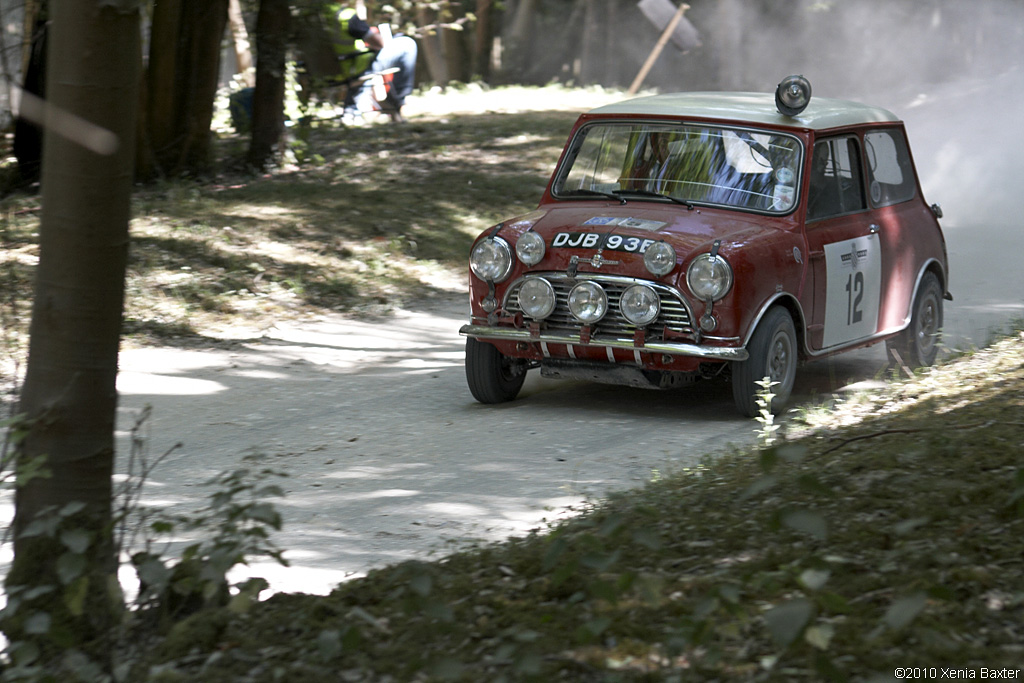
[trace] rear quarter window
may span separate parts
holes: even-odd
[[[900,130],[881,130],[866,133],[864,137],[865,154],[868,168],[869,180],[869,195],[872,206],[877,207],[887,206],[909,200],[915,196],[916,184],[906,141]]]

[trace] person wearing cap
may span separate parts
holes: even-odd
[[[338,24],[334,47],[339,59],[340,76],[351,83],[351,89],[346,99],[343,120],[352,124],[361,124],[363,114],[374,110],[373,79],[360,77],[397,69],[391,76],[391,88],[383,102],[379,102],[381,110],[387,112],[393,121],[404,121],[401,111],[407,97],[413,89],[418,48],[415,40],[407,36],[384,37],[377,27],[369,25],[353,8],[333,4],[329,8]]]

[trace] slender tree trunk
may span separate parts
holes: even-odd
[[[479,77],[485,81],[489,80],[491,73],[491,54],[494,35],[493,16],[494,4],[493,0],[476,0],[476,21],[472,55],[472,74]]]
[[[34,42],[33,38],[39,21],[45,21],[47,13],[46,0],[23,0],[23,19],[21,53],[22,81],[26,79]]]
[[[261,0],[256,27],[257,66],[256,71],[256,82],[253,101],[252,137],[247,162],[252,166],[262,170],[272,160],[281,140],[284,127],[284,114],[283,109],[285,86],[285,68],[290,10],[288,0]]]
[[[546,53],[549,49],[534,50],[533,36],[534,14],[537,5],[536,0],[519,0],[512,12],[510,26],[505,34],[503,68],[509,80],[521,80],[530,70],[531,65],[537,61],[539,54]]]
[[[18,162],[18,168],[22,183],[31,184],[40,180],[43,138],[43,129],[35,122],[29,121],[19,116],[16,120],[13,144],[13,150]],[[31,51],[28,56],[23,83],[23,91],[41,98],[45,97],[45,77],[46,49],[48,26],[44,15],[36,23],[31,36]]]
[[[438,85],[445,86],[450,80],[442,44],[440,27],[435,29],[428,29],[424,32],[419,41],[431,80]],[[420,26],[431,26],[440,22],[438,12],[423,4],[417,4],[416,9],[417,19]]]
[[[583,28],[582,47],[580,59],[581,63],[579,77],[580,83],[585,85],[600,82],[603,71],[603,60],[608,48],[601,30],[601,6],[599,0],[587,0]]]
[[[240,0],[229,0],[228,16],[232,34],[236,61],[237,73],[241,75],[246,86],[251,87],[255,85],[256,78],[252,71],[253,62],[249,39],[240,4]]]
[[[743,79],[743,4],[738,0],[719,0],[715,18],[713,43],[716,47],[717,67],[716,83],[722,90],[741,90]]]
[[[470,66],[467,59],[467,52],[465,46],[465,31],[444,27],[439,29],[441,40],[442,52],[445,63],[449,81],[453,80],[467,83],[470,79]]]
[[[20,467],[31,461],[42,462],[49,476],[19,481],[15,493],[14,560],[6,581],[7,595],[24,595],[24,590],[52,585],[54,591],[24,602],[3,626],[11,641],[32,640],[41,650],[40,664],[59,671],[62,652],[71,649],[81,650],[102,666],[109,668],[109,634],[121,604],[119,593],[112,591],[117,572],[111,537],[111,477],[114,461],[114,429],[117,398],[115,386],[124,292],[140,50],[138,6],[131,2],[101,3],[94,0],[51,0],[51,29],[49,46],[39,263],[36,279],[28,366],[19,408],[29,432],[17,449]],[[26,534],[35,521],[44,518],[49,508],[63,511],[62,523],[54,533]],[[48,620],[31,621],[33,612],[48,615]]]
[[[602,31],[608,44],[614,44],[619,28],[619,6],[617,0],[606,0],[606,10],[607,14],[605,24]],[[604,62],[604,76],[601,84],[607,87],[619,85],[622,80],[619,74],[622,62],[627,60],[618,59],[611,51],[605,51]]]

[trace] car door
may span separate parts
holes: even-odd
[[[812,350],[821,351],[841,347],[872,337],[878,330],[880,296],[882,285],[882,245],[867,208],[863,182],[861,146],[856,135],[841,135],[815,142],[809,175],[806,221],[806,230],[813,277],[813,306],[807,339]]]

